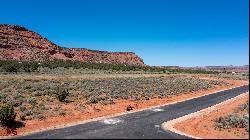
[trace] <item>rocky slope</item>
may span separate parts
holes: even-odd
[[[45,61],[57,59],[70,60],[76,60],[85,62],[104,63],[118,64],[137,65],[145,65],[142,59],[132,52],[116,52],[96,51],[83,48],[82,49],[72,48],[64,48],[57,45],[44,38],[38,34],[23,27],[15,25],[0,24],[0,60],[8,60],[31,61]]]

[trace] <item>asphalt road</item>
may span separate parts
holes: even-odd
[[[224,91],[219,92],[205,96],[197,98],[174,104],[165,106],[155,109],[151,109],[129,114],[123,115],[117,117],[90,122],[69,127],[41,132],[21,137],[16,137],[23,139],[55,139],[59,138],[68,139],[114,139],[116,138],[123,139],[178,139],[178,138],[182,139],[187,137],[176,134],[169,131],[165,131],[160,128],[160,125],[164,122],[192,113],[211,106],[241,94],[249,91],[249,85],[244,86]]]

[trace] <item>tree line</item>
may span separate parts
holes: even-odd
[[[58,67],[68,68],[81,69],[79,68],[93,69],[104,70],[125,71],[140,71],[155,72],[168,73],[166,72],[175,73],[194,73],[207,74],[216,73],[218,72],[214,72],[202,70],[198,70],[184,69],[178,68],[174,69],[157,67],[145,66],[132,65],[120,64],[97,63],[92,63],[76,61],[64,60],[57,60],[42,62],[19,61],[9,60],[0,60],[0,65],[1,71],[6,72],[10,72],[14,73],[19,72],[37,72],[38,67],[46,67],[52,69],[54,69]]]

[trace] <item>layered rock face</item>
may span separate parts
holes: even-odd
[[[99,51],[91,50],[83,48],[80,49],[76,48],[63,48],[49,41],[48,39],[44,38],[38,34],[23,27],[15,25],[0,24],[0,60],[8,60],[31,61],[46,61],[58,59],[67,60],[75,60],[84,62],[103,63],[116,64],[139,65],[145,65],[142,59],[132,52],[115,52]]]

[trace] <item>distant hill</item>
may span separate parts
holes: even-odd
[[[213,71],[222,72],[249,72],[249,65],[237,66],[230,65],[228,66],[213,66],[197,67],[182,67],[186,69],[199,70]]]
[[[206,69],[215,71],[219,71],[234,72],[249,72],[249,65],[239,66],[235,66],[232,65],[228,66],[207,66]]]
[[[30,61],[46,61],[58,59],[65,60],[73,60],[85,62],[98,63],[120,64],[133,65],[144,65],[144,61],[133,52],[115,52],[99,51],[91,50],[83,48],[67,48],[61,47],[57,45],[35,32],[29,30],[23,27],[16,25],[0,24],[0,60],[7,60]]]

